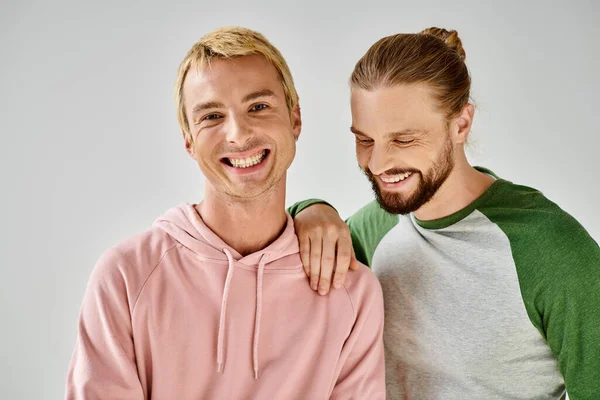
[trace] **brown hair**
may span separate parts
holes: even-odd
[[[398,34],[382,38],[370,47],[366,53],[357,63],[351,76],[350,81],[351,86],[368,90],[372,90],[380,86],[390,86],[398,84],[409,84],[424,83],[433,88],[440,107],[449,119],[458,115],[469,101],[471,81],[465,62],[466,55],[456,31],[433,27],[416,34]]]
[[[187,73],[191,67],[199,68],[216,58],[230,58],[256,54],[264,56],[276,69],[280,77],[289,111],[292,112],[299,100],[295,87],[291,72],[285,60],[279,50],[275,47],[260,33],[243,27],[223,27],[215,30],[201,38],[189,51],[181,63],[179,68],[175,86],[175,100],[177,111],[177,118],[180,126],[187,140],[192,141],[187,118],[184,107],[183,86]]]

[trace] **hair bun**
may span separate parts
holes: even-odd
[[[451,30],[449,31],[442,28],[432,27],[426,29],[421,32],[421,34],[434,36],[440,39],[445,42],[448,46],[456,51],[461,59],[464,61],[466,57],[466,54],[461,41],[456,30]]]

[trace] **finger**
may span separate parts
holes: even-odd
[[[352,250],[352,257],[350,263],[350,269],[355,271],[359,269],[360,269],[361,264],[360,263],[357,259],[353,247]]]
[[[352,257],[352,243],[350,239],[346,238],[340,238],[337,243],[337,255],[335,267],[335,274],[333,278],[333,284],[335,288],[341,288],[345,280],[346,276]]]
[[[350,269],[354,271],[360,270],[361,264],[356,258],[352,258],[350,264]]]
[[[300,255],[302,264],[307,277],[310,277],[310,240],[308,236],[299,236]]]
[[[320,278],[319,285],[319,294],[324,295],[328,293],[330,289],[334,267],[335,260],[336,242],[337,241],[330,236],[326,235],[323,241],[321,264]]]
[[[316,291],[318,289],[318,285],[320,273],[321,264],[322,242],[322,235],[310,237],[310,284],[312,289]]]

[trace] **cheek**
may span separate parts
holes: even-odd
[[[401,147],[393,149],[393,156],[398,165],[415,168],[420,170],[427,169],[427,167],[430,163],[431,151],[425,147],[416,143],[415,145],[407,147]]]
[[[207,132],[203,132],[203,133],[197,136],[194,145],[194,152],[196,155],[198,163],[205,165],[209,164],[215,161],[216,157],[214,154],[218,147],[218,140],[216,140],[216,135],[212,135]]]
[[[275,117],[268,119],[266,119],[254,125],[253,130],[256,136],[261,137],[265,137],[285,147],[279,150],[285,151],[288,150],[287,147],[293,147],[295,142],[294,130],[290,123],[289,119],[286,120],[282,117]]]
[[[250,115],[248,121],[248,125],[254,129],[267,130],[267,131],[274,130],[279,130],[291,127],[291,123],[289,117],[285,113],[272,111],[268,113],[263,114],[254,116]]]
[[[429,149],[422,151],[420,157],[420,163],[423,164],[423,169],[428,169],[432,167],[437,161],[441,155],[442,155],[443,151],[436,151],[432,149]]]
[[[280,131],[277,137],[271,136],[271,139],[275,144],[277,148],[276,155],[276,160],[280,163],[284,163],[289,167],[295,157],[296,151],[296,145],[294,137],[292,132],[288,127],[288,131],[282,132]]]

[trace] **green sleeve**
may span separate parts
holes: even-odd
[[[545,339],[558,361],[559,368],[564,378],[566,390],[571,400],[600,399],[600,247],[576,220],[534,189],[516,186],[512,193],[506,193],[505,202],[518,196],[519,207],[511,208],[511,213],[507,214],[501,207],[495,207],[484,213],[503,230],[509,239],[516,267],[523,299],[530,319]]]
[[[540,311],[542,326],[551,349],[558,359],[560,369],[564,377],[567,391],[571,400],[590,399],[600,399],[600,249],[590,236],[564,230],[563,234],[566,240],[552,243],[554,260],[545,259],[545,263],[552,263],[562,271],[550,275],[546,278],[545,297],[540,295],[535,308]]]
[[[346,221],[350,229],[353,245],[357,260],[371,268],[373,255],[382,238],[399,222],[399,216],[388,213],[382,209],[376,201],[372,201],[353,215]]]
[[[323,200],[317,199],[309,199],[294,203],[292,206],[288,207],[287,212],[294,218],[302,211],[312,205],[319,204],[325,204],[331,207],[335,210],[333,206],[327,202]]]
[[[375,200],[362,208],[356,213],[346,220],[350,229],[353,246],[357,260],[370,267],[375,250],[381,240],[393,226],[397,225],[399,217],[388,213],[379,207]],[[301,211],[310,206],[316,204],[326,204],[332,206],[323,200],[315,199],[309,199],[304,201],[298,202],[287,209],[290,215],[295,218]]]

